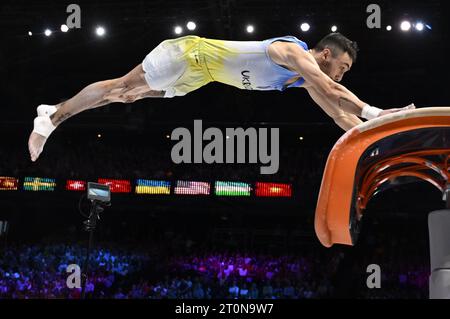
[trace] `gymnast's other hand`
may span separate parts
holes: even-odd
[[[381,111],[379,115],[377,116],[380,117],[389,114],[403,111],[415,109],[416,108],[413,102],[409,105],[401,108],[394,108],[388,109]]]

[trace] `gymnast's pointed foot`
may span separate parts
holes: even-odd
[[[42,104],[38,106],[36,110],[37,112],[37,116],[50,116],[57,111],[57,107],[54,105],[50,105]]]
[[[39,116],[34,119],[34,127],[32,132],[30,135],[28,142],[28,146],[31,160],[36,161],[42,152],[45,144],[48,138],[55,128],[49,116]]]

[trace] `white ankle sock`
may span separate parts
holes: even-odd
[[[50,116],[57,111],[57,109],[54,105],[50,105],[42,104],[37,107],[37,112],[38,116]]]
[[[47,138],[49,137],[49,136],[53,131],[56,128],[51,121],[50,117],[46,116],[39,116],[34,119],[34,127],[33,132],[37,133]]]

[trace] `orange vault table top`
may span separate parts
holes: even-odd
[[[450,107],[425,107],[391,114],[365,122],[346,132],[335,144],[328,157],[323,176],[318,200],[315,213],[315,232],[323,246],[330,247],[334,244],[355,245],[360,229],[360,223],[367,204],[371,197],[382,190],[394,180],[397,184],[404,180],[413,178],[424,180],[432,184],[444,193],[450,182]]]

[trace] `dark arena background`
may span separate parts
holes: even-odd
[[[391,187],[373,197],[366,208],[359,238],[355,246],[337,245],[327,248],[321,245],[314,231],[314,216],[327,157],[335,143],[345,132],[313,102],[305,90],[266,91],[244,90],[214,82],[182,97],[142,99],[133,103],[114,103],[84,112],[66,121],[54,131],[38,161],[31,162],[27,144],[38,105],[63,103],[90,83],[123,76],[141,62],[161,41],[187,35],[226,40],[253,41],[292,34],[312,47],[336,26],[338,32],[357,42],[360,49],[357,61],[341,83],[364,101],[384,109],[406,106],[412,102],[418,107],[449,105],[449,13],[444,1],[377,1],[381,14],[381,28],[368,28],[367,23],[369,1],[264,1],[205,0],[191,1],[6,1],[0,3],[1,134],[0,139],[0,299],[170,299],[200,304],[216,299],[239,304],[252,300],[261,304],[280,299],[429,299],[430,254],[427,218],[429,212],[446,208],[441,193],[430,184],[416,180]],[[260,174],[261,163],[175,163],[170,155],[177,142],[171,134],[177,128],[194,129],[194,120],[202,120],[203,129],[214,127],[224,132],[226,128],[279,129],[279,170],[274,174]],[[96,220],[88,261],[85,265],[89,235],[85,229],[91,203],[86,197],[88,181],[110,185],[111,200]],[[62,32],[60,28],[72,13],[65,10],[73,2],[81,8],[81,27]],[[378,265],[381,276],[378,287],[370,287],[370,265]],[[68,265],[79,266],[81,283],[87,278],[85,289],[69,285],[76,282],[77,270]],[[401,30],[402,21],[410,21],[410,30]]]

